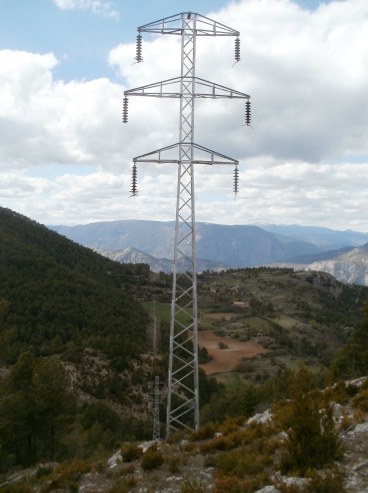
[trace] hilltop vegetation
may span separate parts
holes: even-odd
[[[312,375],[302,366],[298,372],[290,372],[284,383],[284,398],[280,399],[265,412],[249,419],[243,415],[220,422],[207,422],[195,433],[184,432],[158,444],[142,444],[138,442],[124,442],[114,455],[107,461],[94,461],[79,459],[60,464],[54,463],[40,464],[29,476],[30,470],[8,477],[9,483],[0,486],[1,493],[41,493],[49,491],[71,492],[76,491],[99,491],[103,493],[117,493],[149,491],[169,491],[177,493],[254,493],[269,485],[268,491],[283,493],[356,493],[364,491],[366,477],[362,466],[366,459],[367,446],[364,437],[368,429],[368,409],[366,403],[368,384],[366,379],[347,384],[342,382],[324,389],[316,389]]]
[[[145,330],[147,318],[143,308],[129,296],[127,290],[122,289],[125,283],[139,283],[139,274],[141,266],[133,267],[120,265],[68,240],[27,218],[0,207],[0,308],[2,316],[0,341],[1,357],[4,362],[14,363],[21,352],[28,349],[38,355],[45,355],[59,353],[68,348],[75,352],[81,348],[90,347],[102,350],[110,357],[117,368],[123,369],[131,359],[142,353],[146,340]]]
[[[147,316],[143,308],[129,294],[129,285],[138,286],[149,270],[144,266],[124,266],[113,262],[64,238],[29,219],[6,209],[0,208],[0,369],[1,398],[0,403],[0,471],[16,464],[27,465],[41,459],[47,460],[75,455],[86,455],[115,446],[122,438],[147,436],[147,425],[141,421],[146,417],[134,408],[140,403],[145,370],[141,355],[147,351]],[[140,368],[140,378],[133,379],[133,367]]]

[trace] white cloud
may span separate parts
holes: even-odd
[[[210,167],[198,166],[196,170],[196,190],[197,220],[228,224],[245,224],[267,222],[319,225],[339,229],[350,228],[358,230],[367,230],[367,220],[363,212],[368,206],[368,196],[366,192],[366,185],[368,178],[368,162],[363,165],[348,163],[339,164],[337,173],[335,165],[292,162],[287,163],[265,156],[247,161],[241,168],[240,179],[240,191],[235,200],[232,191],[232,168],[228,167],[220,172]],[[30,177],[19,171],[0,175],[0,202],[4,205],[48,224],[69,224],[118,219],[142,219],[173,220],[176,200],[176,165],[147,165],[138,168],[138,197],[129,198],[131,179],[130,169],[126,164],[118,174],[99,169],[86,175],[63,174],[55,179]]]
[[[110,18],[119,18],[119,12],[114,6],[112,2],[101,0],[53,0],[57,7],[63,10],[90,10],[95,14]]]
[[[315,11],[304,10],[288,0],[243,0],[209,16],[241,31],[242,61],[233,67],[233,38],[199,38],[196,75],[250,94],[252,98],[253,129],[242,126],[244,110],[242,102],[224,100],[196,101],[196,142],[240,160],[240,191],[234,203],[232,196],[232,170],[228,168],[197,166],[196,171],[197,219],[210,222],[239,223],[269,222],[311,224],[342,228],[368,229],[366,184],[368,176],[368,107],[366,103],[368,82],[368,3],[364,0],[349,0],[322,5]],[[110,51],[109,61],[121,79],[121,85],[105,79],[65,82],[56,79],[53,71],[58,61],[53,54],[40,55],[6,50],[0,51],[0,172],[0,203],[47,223],[72,223],[111,219],[131,218],[172,220],[175,214],[176,166],[139,165],[139,198],[129,200],[130,164],[133,157],[178,141],[178,100],[131,97],[129,103],[129,124],[120,123],[123,90],[180,75],[180,38],[175,36],[152,38],[144,34],[143,63],[134,65],[135,47],[133,43],[118,46]],[[62,170],[56,179],[34,176],[49,163]],[[80,172],[81,166],[95,171]],[[65,175],[65,165],[69,166],[70,172]]]
[[[19,168],[48,164],[102,164],[108,167],[112,165],[118,166],[124,153],[124,142],[120,137],[122,131],[121,118],[121,88],[107,79],[66,83],[54,80],[52,70],[57,62],[52,54],[41,55],[3,50],[0,55],[0,169]]]

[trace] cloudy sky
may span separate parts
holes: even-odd
[[[0,0],[0,204],[46,224],[77,224],[106,220],[131,219],[174,220],[177,165],[140,165],[138,171],[138,198],[129,198],[132,158],[178,141],[179,100],[130,97],[128,125],[121,122],[122,94],[124,90],[180,75],[180,37],[143,35],[143,63],[134,64],[136,27],[184,11],[192,10],[241,31],[241,61],[234,65],[234,38],[198,38],[196,75],[251,95],[252,107],[252,128],[244,126],[244,101],[204,100],[196,102],[195,142],[240,161],[240,192],[234,201],[231,167],[209,167],[197,165],[195,177],[197,220],[229,224],[278,223],[327,226],[336,229],[368,230],[368,0],[319,1],[315,0],[110,0]]]

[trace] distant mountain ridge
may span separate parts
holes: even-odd
[[[341,254],[329,259],[317,261],[310,264],[305,268],[308,270],[316,270],[326,272],[334,276],[336,279],[347,283],[364,285],[368,285],[368,242],[364,245],[353,249],[345,253]]]
[[[339,231],[319,227],[292,225],[268,225],[262,226],[236,225],[232,226],[198,222],[196,226],[197,240],[196,246],[198,271],[249,267],[277,264],[287,265],[299,269],[323,270],[335,276],[338,280],[349,283],[368,284],[368,277],[366,270],[365,249],[363,245],[368,242],[368,234],[351,230]],[[131,220],[124,220],[73,226],[53,226],[52,229],[76,242],[93,249],[114,260],[124,263],[148,263],[153,271],[170,272],[172,263],[175,226],[174,222]]]
[[[324,227],[292,225],[283,225],[268,224],[264,225],[258,225],[263,229],[274,234],[285,236],[296,240],[309,241],[325,251],[327,250],[338,249],[347,246],[359,246],[367,242],[368,242],[368,234],[363,232],[359,232],[348,229],[343,231],[339,230],[334,230]]]
[[[254,266],[284,260],[299,255],[316,253],[322,250],[311,242],[285,237],[268,232],[256,226],[240,225],[231,226],[198,222],[196,231],[197,235],[196,249],[198,258],[229,266],[234,268]],[[94,249],[115,251],[133,247],[154,257],[172,259],[175,228],[175,222],[124,220],[73,226],[51,226],[52,229],[76,242]]]
[[[148,264],[153,272],[157,272],[171,273],[173,266],[173,260],[165,258],[157,258],[147,254],[133,247],[131,247],[124,249],[111,252],[101,249],[95,250],[110,259],[122,263],[134,263],[132,264],[143,263]],[[197,259],[197,269],[198,273],[208,270],[215,271],[220,271],[229,268],[227,265],[201,259]],[[179,261],[179,271],[181,266]]]

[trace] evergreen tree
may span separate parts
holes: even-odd
[[[366,302],[364,310],[364,320],[353,333],[344,348],[340,352],[331,365],[333,375],[337,378],[355,378],[368,374],[368,302]]]
[[[21,353],[17,363],[13,366],[10,376],[4,386],[4,397],[1,401],[0,408],[0,444],[2,444],[2,453],[8,458],[7,462],[27,466],[41,459],[54,460],[58,446],[58,440],[64,431],[64,420],[73,404],[74,399],[70,391],[69,384],[66,373],[61,363],[56,357],[44,359],[36,358],[31,352]]]

